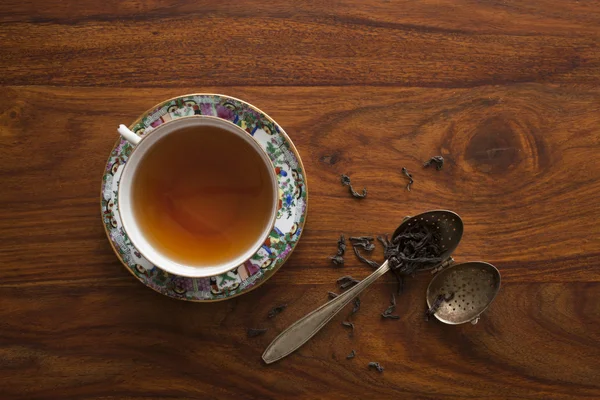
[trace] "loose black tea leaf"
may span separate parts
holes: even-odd
[[[329,258],[331,259],[333,264],[340,266],[344,264],[344,261],[343,256],[345,252],[346,248],[346,243],[345,236],[342,234],[339,239],[337,243],[337,254]]]
[[[287,304],[283,304],[273,308],[268,314],[268,318],[273,318],[283,311],[286,307],[287,309]]]
[[[425,168],[430,166],[431,164],[435,164],[436,168],[438,171],[441,170],[444,164],[444,159],[441,155],[439,156],[435,156],[431,157],[431,159],[425,162],[424,165]]]
[[[351,314],[355,314],[360,308],[361,302],[358,296],[354,300],[354,306],[352,310]]]
[[[394,310],[395,312],[395,307],[396,307],[395,305],[391,305],[381,314],[387,315],[391,314]]]
[[[341,181],[342,185],[349,186],[349,190],[352,196],[356,198],[365,198],[367,194],[367,189],[363,187],[363,191],[362,194],[356,192],[351,184],[351,182],[350,178],[346,175],[342,174],[341,177]]]
[[[360,253],[358,249],[358,248],[353,246],[354,253],[355,253],[357,257],[360,261],[365,263],[369,265],[374,268],[378,268],[380,265],[377,263],[371,260],[369,260],[363,257]]]
[[[340,289],[345,289],[356,284],[360,282],[361,281],[357,280],[350,276],[343,276],[336,281],[339,285]]]
[[[387,234],[386,233],[385,237],[381,236],[376,237],[382,244],[384,248],[384,258],[388,261],[391,256],[395,256],[396,250],[392,245]],[[402,294],[403,282],[403,278],[399,274],[394,268],[390,268],[397,281],[397,290],[398,294]],[[394,302],[395,304],[395,297]]]
[[[247,336],[250,338],[256,337],[261,335],[265,333],[267,330],[267,328],[248,328],[247,331]]]
[[[350,184],[349,190],[350,188],[350,192],[354,198],[365,198],[367,195],[367,189],[365,188],[364,187],[362,193],[359,193],[355,191],[351,185]]]
[[[356,355],[355,350],[353,350],[347,355],[346,359],[350,359],[355,358]]]
[[[433,303],[431,307],[425,312],[425,320],[427,321],[436,313],[443,303],[443,302],[447,302],[452,300],[454,297],[454,293],[449,294],[451,295],[445,296],[442,294],[438,295],[436,299]]]
[[[373,237],[369,236],[362,236],[358,237],[350,237],[350,239],[352,243],[353,248],[359,247],[369,252],[373,251],[375,248],[375,244],[371,243],[373,239]]]
[[[351,281],[347,281],[339,285],[340,289],[347,289],[347,288],[352,286],[360,282],[357,280],[349,280]]]
[[[354,327],[355,329],[354,323],[347,321],[343,321],[342,324],[343,326],[351,328],[351,334],[350,332],[351,336],[354,331]]]
[[[342,174],[341,177],[341,181],[342,185],[349,186],[351,183],[350,177],[344,174]]]
[[[406,189],[409,191],[411,191],[411,185],[412,185],[414,181],[413,180],[412,173],[411,175],[405,167],[402,168],[402,173],[409,179],[409,183],[407,184]]]
[[[381,373],[385,370],[384,369],[378,362],[369,362],[368,366],[370,370],[371,369],[375,369],[379,372]]]
[[[329,298],[332,299],[338,296],[338,294],[330,291],[328,293]]]
[[[345,236],[342,234],[341,234],[339,239],[337,243],[338,243],[338,246],[337,255],[342,256],[344,255],[346,248],[346,243]]]
[[[400,316],[392,314],[395,310],[396,306],[396,300],[394,294],[392,293],[391,301],[391,305],[380,315],[384,318],[391,319],[396,319],[394,320],[400,319]]]
[[[404,278],[399,272],[397,269],[391,269],[392,272],[396,280],[397,284],[397,294],[400,295],[402,294],[404,286]]]
[[[369,252],[373,251],[375,248],[375,244],[366,242],[357,242],[352,244],[354,248],[360,247],[366,251]]]
[[[335,256],[330,257],[330,259],[334,265],[341,266],[344,264],[344,260],[343,256],[339,255],[335,255]]]
[[[361,236],[357,237],[350,237],[349,239],[352,241],[368,242],[373,240],[375,239],[371,236]]]
[[[345,275],[347,276],[343,276],[339,278],[338,278],[336,282],[339,284],[349,280],[353,280],[355,279],[351,276]]]

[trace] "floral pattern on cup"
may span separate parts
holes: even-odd
[[[211,115],[231,121],[253,136],[266,151],[274,165],[279,187],[279,208],[274,228],[261,248],[248,260],[236,268],[223,274],[207,278],[190,278],[170,274],[153,265],[137,251],[123,230],[118,208],[118,187],[122,171],[133,148],[129,143],[120,138],[110,154],[103,177],[101,196],[102,219],[109,239],[117,256],[132,274],[145,285],[169,297],[192,301],[214,301],[229,298],[243,293],[267,280],[285,262],[300,238],[306,217],[307,201],[306,179],[299,155],[293,144],[282,129],[269,117],[251,105],[240,100],[226,96],[207,94],[198,94],[179,97],[162,103],[144,114],[130,127],[135,133],[143,136],[150,133],[159,126],[174,119],[198,115]]]

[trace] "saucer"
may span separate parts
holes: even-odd
[[[142,256],[132,244],[123,229],[119,213],[117,197],[119,183],[123,169],[133,148],[127,141],[119,138],[110,154],[103,177],[101,193],[101,213],[107,236],[117,256],[129,272],[145,285],[164,295],[182,300],[204,302],[224,300],[248,292],[268,280],[285,262],[297,244],[303,230],[307,209],[307,190],[305,172],[299,155],[293,143],[281,127],[265,113],[248,103],[228,96],[213,94],[193,94],[174,98],[161,103],[146,112],[128,128],[143,136],[164,123],[178,118],[196,115],[211,115],[233,122],[253,136],[268,155],[275,167],[279,190],[279,206],[274,228],[260,249],[243,264],[225,273],[207,278],[190,278],[171,274],[152,264]]]

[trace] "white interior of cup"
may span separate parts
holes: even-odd
[[[273,165],[267,154],[253,138],[253,137],[236,125],[228,121],[216,117],[206,116],[191,116],[178,119],[165,123],[157,128],[142,139],[132,152],[126,164],[119,184],[118,201],[123,228],[134,246],[145,258],[158,267],[170,273],[188,277],[209,277],[226,272],[242,264],[258,251],[267,238],[274,225],[277,213],[278,193],[277,179]],[[191,266],[182,264],[171,259],[156,249],[147,241],[136,220],[133,208],[132,196],[133,182],[138,165],[153,145],[160,145],[159,141],[167,135],[180,129],[196,126],[211,126],[223,129],[242,138],[249,143],[260,156],[267,167],[272,186],[273,197],[271,207],[271,217],[259,236],[253,244],[241,255],[225,263],[217,265]]]

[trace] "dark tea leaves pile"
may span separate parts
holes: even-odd
[[[408,227],[404,232],[396,236],[390,241],[388,237],[378,237],[384,248],[384,258],[388,260],[391,271],[395,275],[398,282],[398,293],[401,294],[405,276],[413,275],[418,271],[435,265],[442,261],[440,256],[443,252],[440,246],[441,238],[441,234],[436,230],[432,229],[429,225],[422,223],[416,223]]]

